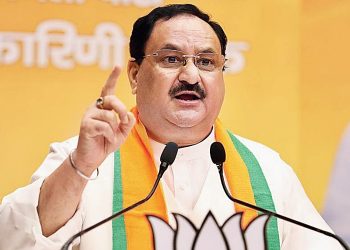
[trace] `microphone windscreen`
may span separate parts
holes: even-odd
[[[220,142],[214,142],[211,144],[210,151],[210,155],[213,163],[217,165],[219,165],[226,161],[226,157],[225,150],[223,146]]]
[[[178,150],[178,145],[176,143],[172,142],[168,142],[165,147],[160,157],[160,161],[162,162],[166,162],[169,165],[171,165],[174,161],[176,157]]]

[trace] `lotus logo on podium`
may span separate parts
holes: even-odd
[[[164,221],[158,217],[154,216],[147,216],[152,228],[153,234],[154,246],[154,250],[214,250],[263,250],[267,249],[266,234],[266,225],[269,219],[269,215],[260,215],[250,222],[246,229],[242,229],[241,226],[242,213],[237,213],[228,218],[222,226],[219,226],[216,220],[211,212],[209,212],[203,222],[199,229],[198,229],[185,217],[179,214],[174,214],[177,227],[174,229]]]

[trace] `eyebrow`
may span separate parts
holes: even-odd
[[[173,44],[168,44],[170,43],[166,44],[160,48],[160,50],[165,49],[175,50],[182,51],[179,47]],[[213,48],[208,47],[210,48],[206,48],[197,52],[198,53],[218,53],[220,52],[216,52]]]
[[[163,49],[167,49],[176,50],[180,50],[179,47],[175,46],[177,45],[169,44],[166,44],[160,48]]]
[[[200,53],[219,53],[214,50],[215,49],[210,48],[208,48],[199,52]]]

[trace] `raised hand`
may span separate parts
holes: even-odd
[[[117,82],[121,70],[117,67],[115,67],[103,87],[100,95],[103,101],[103,105],[96,105],[96,102],[89,106],[84,115],[81,122],[78,145],[72,156],[76,165],[85,175],[90,176],[92,173],[110,153],[116,151],[125,140],[129,133],[135,122],[135,119],[132,113],[127,111],[127,109],[123,103],[114,95]]]
[[[120,73],[120,68],[115,67],[106,82],[102,90],[101,95],[103,102],[102,106],[97,107],[95,101],[86,111],[82,119],[78,143],[77,147],[71,156],[76,168],[85,176],[90,176],[94,171],[110,153],[118,149],[125,140],[134,124],[135,119],[132,113],[128,112],[124,104],[114,95],[117,79]],[[67,223],[77,210],[82,194],[87,182],[86,178],[82,178],[74,169],[68,156],[57,169],[46,178],[40,190],[39,203],[37,208],[43,235],[48,236],[52,234]]]

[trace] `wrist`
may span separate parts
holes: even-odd
[[[98,168],[94,169],[85,167],[84,169],[84,164],[81,163],[81,161],[76,161],[75,159],[76,151],[74,150],[72,151],[71,151],[68,158],[69,158],[69,162],[71,166],[75,171],[75,173],[81,177],[82,178],[89,181],[97,179],[97,178],[99,174],[99,170]],[[96,171],[96,172],[94,175],[93,172]]]

